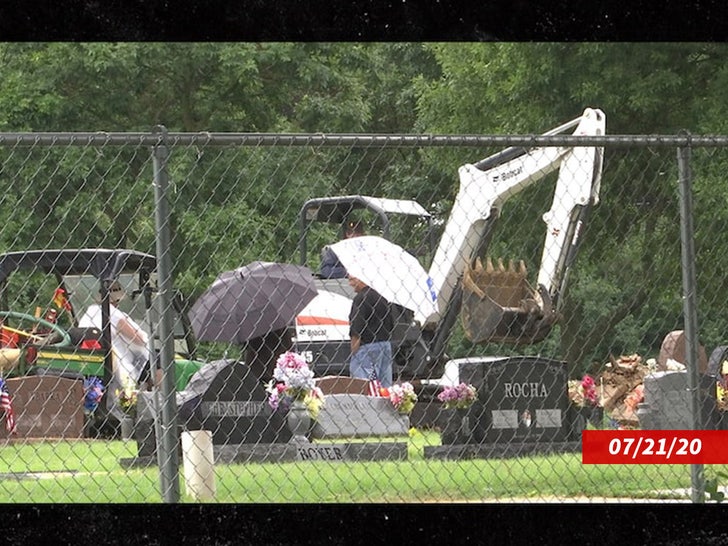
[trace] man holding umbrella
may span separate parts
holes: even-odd
[[[349,316],[351,348],[350,373],[352,377],[370,380],[377,379],[383,388],[392,386],[393,376],[392,349],[390,339],[394,325],[390,310],[390,303],[377,292],[358,278],[348,274],[348,282],[356,293]]]

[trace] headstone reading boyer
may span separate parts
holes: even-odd
[[[0,426],[0,438],[82,438],[84,421],[83,404],[84,394],[82,381],[54,376],[28,376],[19,378],[11,378],[6,381],[11,398],[17,426],[16,435],[9,435],[4,426]]]
[[[344,461],[405,460],[407,456],[407,443],[382,441],[321,443],[321,439],[329,438],[408,435],[409,419],[395,410],[388,399],[371,397],[360,393],[367,391],[368,381],[335,376],[320,378],[317,383],[325,394],[325,403],[311,432],[311,437],[318,441],[302,444],[290,442],[291,433],[286,422],[285,412],[271,410],[264,387],[247,375],[247,367],[242,363],[230,361],[216,361],[208,364],[192,377],[186,390],[177,394],[180,431],[205,429],[212,431],[215,464],[254,462],[314,461],[323,460],[331,462]],[[140,393],[138,404],[138,417],[135,434],[139,448],[137,458],[119,460],[123,467],[147,466],[155,463],[156,444],[154,430],[152,393]]]

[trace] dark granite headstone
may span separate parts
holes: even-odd
[[[286,424],[285,412],[272,410],[268,403],[264,386],[250,374],[247,366],[241,362],[229,360],[207,363],[190,381],[194,389],[192,393],[180,392],[177,397],[180,428],[191,430],[209,430],[213,433],[213,445],[274,443],[289,441],[291,434]],[[140,409],[136,431],[136,437],[139,444],[139,455],[150,455],[154,453],[154,429],[151,406],[151,393],[145,394],[143,405]]]
[[[722,345],[715,348],[711,354],[708,363],[708,374],[717,377],[723,375],[723,364],[728,358],[728,345]]]
[[[478,399],[466,412],[471,436],[467,443],[555,442],[567,441],[570,428],[567,417],[567,371],[565,362],[535,357],[511,357],[491,361],[460,363],[459,380],[474,385],[478,391]],[[444,430],[442,444],[462,442],[462,434],[447,434]],[[452,419],[461,431],[462,414],[452,411]]]
[[[200,423],[202,428],[213,433],[213,444],[221,445],[228,444],[287,442],[291,436],[286,424],[285,415],[282,411],[273,411],[268,403],[264,386],[248,372],[248,368],[243,362],[229,361],[228,365],[219,370],[202,396],[193,414]]]
[[[27,377],[8,379],[7,383],[17,424],[17,434],[12,438],[82,438],[84,424],[83,403],[84,394],[82,381],[54,376],[27,376]],[[4,423],[0,428],[0,438],[8,438]]]

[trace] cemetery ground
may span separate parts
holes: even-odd
[[[412,429],[408,439],[408,459],[400,461],[354,462],[307,461],[284,463],[219,464],[215,466],[216,494],[213,503],[314,503],[531,502],[601,502],[605,499],[617,502],[649,502],[690,501],[690,469],[689,465],[581,465],[581,453],[574,453],[504,459],[430,460],[423,457],[423,446],[440,444],[439,433]],[[118,460],[135,455],[137,445],[132,441],[76,440],[72,441],[9,443],[0,446],[0,486],[4,503],[148,503],[163,502],[159,490],[159,472],[157,466],[125,470]],[[728,470],[727,466],[706,466],[706,478]],[[180,467],[182,502],[193,502],[184,495],[185,488]]]

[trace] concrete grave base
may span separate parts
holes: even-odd
[[[293,443],[285,444],[259,444],[213,445],[215,464],[226,464],[311,461],[350,462],[392,460],[407,460],[407,442],[397,442],[325,443],[314,442],[298,444]],[[157,466],[157,456],[139,456],[139,457],[119,459],[119,464],[124,468],[133,468]]]
[[[424,446],[424,459],[446,459],[451,460],[474,459],[497,459],[514,458],[522,456],[541,455],[564,453],[576,453],[581,452],[581,442],[539,442],[525,443],[516,442],[508,444],[457,444],[438,446]]]

